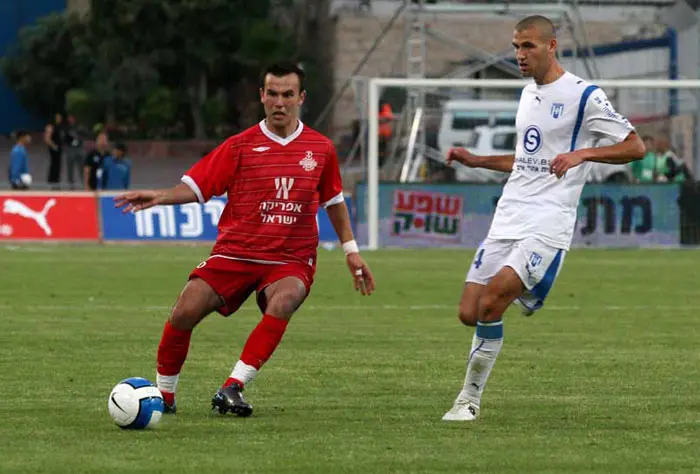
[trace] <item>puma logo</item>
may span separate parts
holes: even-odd
[[[52,236],[52,230],[47,221],[47,215],[50,209],[56,204],[56,200],[52,198],[47,201],[41,211],[36,211],[30,208],[22,202],[12,199],[6,199],[3,208],[3,212],[7,214],[12,214],[32,220],[44,231],[47,236]]]

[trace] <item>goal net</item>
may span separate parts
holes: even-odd
[[[515,115],[521,90],[530,81],[507,79],[432,79],[372,78],[367,83],[366,179],[357,184],[355,194],[358,239],[370,249],[383,247],[444,246],[476,247],[486,234],[507,174],[467,168],[460,165],[444,166],[445,154],[450,147],[462,146],[478,154],[514,154],[516,142]],[[641,137],[652,138],[647,143],[651,155],[633,165],[594,164],[580,201],[573,246],[612,247],[643,247],[700,245],[700,190],[696,183],[700,174],[700,80],[650,80],[605,80],[595,81],[606,93],[617,112],[628,118]],[[562,113],[553,107],[551,114]]]

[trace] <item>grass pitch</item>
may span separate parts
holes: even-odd
[[[378,279],[378,293],[366,299],[355,293],[341,253],[322,250],[313,293],[293,320],[278,351],[245,393],[256,410],[250,419],[213,416],[208,400],[228,374],[259,314],[251,302],[228,320],[213,314],[196,330],[180,382],[177,416],[164,418],[155,431],[125,432],[114,426],[106,410],[109,391],[116,382],[132,375],[154,379],[155,353],[165,318],[190,270],[209,253],[206,247],[107,247],[31,246],[0,248],[0,472],[94,472],[377,473],[438,472],[579,473],[700,472],[700,436],[700,253],[696,251],[571,251],[544,310],[527,319],[512,309],[506,317],[504,347],[485,392],[481,420],[470,424],[448,424],[440,420],[461,386],[472,332],[457,323],[456,305],[473,252],[456,250],[386,251],[365,254]]]

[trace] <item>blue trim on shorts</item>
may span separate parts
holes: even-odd
[[[534,286],[529,292],[540,300],[544,301],[552,286],[559,270],[562,260],[563,250],[559,249],[546,271],[544,276],[537,285]]]

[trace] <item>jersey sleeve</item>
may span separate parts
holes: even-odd
[[[319,197],[321,205],[325,208],[326,207],[344,202],[343,190],[336,149],[332,144],[329,144],[330,149],[320,178],[319,187]]]
[[[627,118],[616,112],[606,95],[601,89],[596,89],[591,95],[585,110],[585,122],[587,127],[594,136],[599,139],[608,139],[616,143],[622,142],[634,129]]]
[[[192,166],[183,176],[181,181],[192,189],[200,203],[205,203],[213,197],[224,194],[227,190],[233,179],[238,161],[238,147],[236,147],[236,140],[232,138],[227,140],[207,155]]]

